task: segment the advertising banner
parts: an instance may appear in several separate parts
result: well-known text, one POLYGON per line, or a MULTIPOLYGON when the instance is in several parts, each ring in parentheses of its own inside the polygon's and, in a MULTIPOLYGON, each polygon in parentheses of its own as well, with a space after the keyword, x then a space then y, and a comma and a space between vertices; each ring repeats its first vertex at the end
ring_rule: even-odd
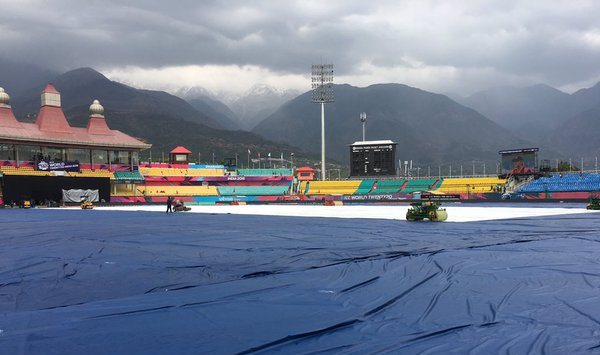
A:
POLYGON ((41 171, 59 171, 80 172, 80 163, 77 161, 55 161, 39 160, 36 164, 36 170, 41 171))

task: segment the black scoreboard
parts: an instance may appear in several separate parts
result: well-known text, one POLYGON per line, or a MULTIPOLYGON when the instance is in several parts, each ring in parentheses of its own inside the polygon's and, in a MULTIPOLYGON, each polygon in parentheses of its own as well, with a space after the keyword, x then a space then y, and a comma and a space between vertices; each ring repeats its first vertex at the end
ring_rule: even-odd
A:
POLYGON ((396 175, 395 158, 395 153, 397 144, 389 140, 383 140, 381 141, 364 141, 356 142, 350 146, 350 176, 360 177, 369 176, 392 176, 396 175))

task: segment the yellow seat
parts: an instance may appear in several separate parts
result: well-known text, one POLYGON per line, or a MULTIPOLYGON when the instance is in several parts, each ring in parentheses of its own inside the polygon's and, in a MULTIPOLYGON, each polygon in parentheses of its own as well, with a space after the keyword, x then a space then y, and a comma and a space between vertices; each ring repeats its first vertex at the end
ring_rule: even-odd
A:
MULTIPOLYGON (((312 195, 340 195, 342 194, 347 195, 354 194, 358 188, 361 182, 360 180, 353 180, 351 181, 311 181, 308 185, 309 188, 307 194, 312 195)), ((300 188, 300 192, 303 193, 306 185, 302 182, 300 188)))
POLYGON ((505 184, 507 180, 491 177, 484 177, 480 178, 450 178, 444 179, 441 185, 434 191, 444 193, 493 193, 499 191, 498 187, 505 184))

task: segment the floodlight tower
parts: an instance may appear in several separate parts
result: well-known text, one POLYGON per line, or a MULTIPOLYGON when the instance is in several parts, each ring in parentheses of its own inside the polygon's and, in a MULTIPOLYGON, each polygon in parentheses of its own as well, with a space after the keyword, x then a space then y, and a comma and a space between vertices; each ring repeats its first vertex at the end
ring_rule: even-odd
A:
POLYGON ((365 133, 366 121, 367 119, 366 114, 367 113, 364 112, 360 113, 360 120, 362 124, 362 137, 363 143, 366 139, 364 138, 366 137, 365 133))
POLYGON ((326 176, 325 171, 325 115, 324 108, 326 103, 334 102, 332 84, 333 86, 333 64, 321 64, 319 65, 312 65, 312 90, 313 88, 312 102, 317 103, 321 105, 321 138, 322 142, 321 151, 321 180, 324 181, 326 176))

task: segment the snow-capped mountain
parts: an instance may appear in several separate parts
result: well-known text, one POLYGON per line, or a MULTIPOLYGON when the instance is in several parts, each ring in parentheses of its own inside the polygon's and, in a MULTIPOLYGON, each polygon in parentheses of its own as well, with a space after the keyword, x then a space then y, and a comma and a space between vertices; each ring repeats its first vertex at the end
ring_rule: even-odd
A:
POLYGON ((284 103, 300 95, 299 91, 291 89, 282 89, 264 84, 257 84, 241 95, 231 92, 220 92, 214 93, 209 90, 199 86, 189 87, 182 87, 174 92, 175 95, 184 99, 189 102, 201 100, 205 101, 218 111, 233 119, 231 112, 227 112, 214 101, 225 105, 230 108, 239 124, 242 129, 250 130, 263 120, 274 112, 284 103))
POLYGON ((242 96, 229 105, 239 118, 243 128, 252 129, 262 121, 273 113, 286 102, 300 95, 300 91, 288 89, 280 89, 264 84, 257 84, 252 87, 242 96))

